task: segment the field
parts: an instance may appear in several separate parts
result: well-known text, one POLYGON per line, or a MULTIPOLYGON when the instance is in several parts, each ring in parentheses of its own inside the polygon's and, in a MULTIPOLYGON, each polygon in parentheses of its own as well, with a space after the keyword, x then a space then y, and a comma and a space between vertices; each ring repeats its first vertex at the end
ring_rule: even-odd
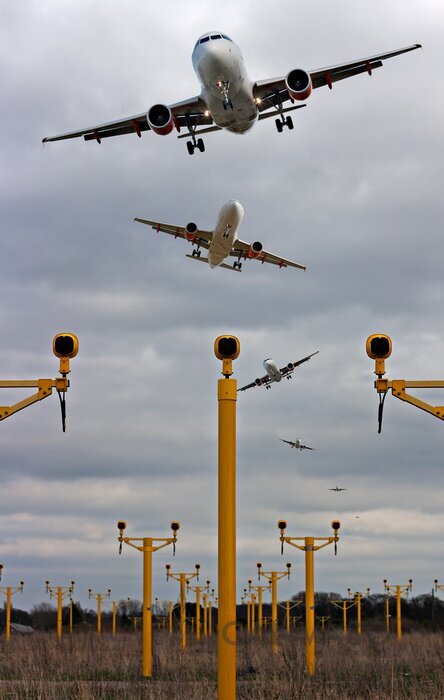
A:
MULTIPOLYGON (((0 699, 16 700, 109 699, 136 700, 147 698, 158 700, 211 700, 216 697, 217 673, 216 636, 197 644, 192 638, 185 652, 181 652, 177 634, 170 640, 167 631, 154 630, 154 673, 152 681, 140 678, 141 646, 140 634, 128 632, 117 634, 114 638, 107 633, 100 638, 93 632, 66 634, 59 641, 53 633, 40 632, 30 636, 12 638, 8 644, 2 635, 0 645, 0 699)), ((380 700, 412 698, 419 700, 434 700, 444 697, 444 638, 442 634, 415 632, 405 635, 400 642, 382 632, 370 632, 359 637, 351 631, 345 639, 340 631, 332 630, 317 633, 317 672, 314 678, 307 677, 304 668, 305 651, 302 628, 288 636, 281 630, 279 637, 280 648, 277 657, 272 656, 269 636, 265 633, 263 643, 240 632, 238 647, 238 698, 260 700, 288 700, 292 698, 315 700, 330 698, 349 700, 365 699, 380 700)))

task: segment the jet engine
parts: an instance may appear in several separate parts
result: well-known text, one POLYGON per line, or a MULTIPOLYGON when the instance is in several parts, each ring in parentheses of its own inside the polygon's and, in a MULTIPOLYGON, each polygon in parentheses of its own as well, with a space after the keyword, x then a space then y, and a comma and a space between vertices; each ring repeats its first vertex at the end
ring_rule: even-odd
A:
POLYGON ((294 369, 294 364, 292 363, 288 363, 287 366, 288 370, 290 370, 290 371, 294 369))
POLYGON ((185 229, 185 236, 188 241, 193 242, 195 239, 197 235, 198 229, 196 224, 192 222, 191 222, 189 223, 188 223, 185 229))
POLYGON ((255 384, 258 386, 261 386, 262 382, 260 378, 258 378, 255 380, 255 384))
POLYGON ((302 101, 307 99, 310 95, 312 91, 312 81, 310 75, 305 71, 301 69, 294 69, 289 72, 285 79, 285 84, 290 97, 295 100, 302 101))
POLYGON ((148 112, 147 117, 148 123, 151 129, 158 135, 167 135, 173 130, 174 122, 172 112, 168 106, 162 104, 158 104, 151 107, 148 112))
POLYGON ((263 248, 262 244, 258 241, 251 243, 247 253, 247 257, 250 258, 257 258, 260 254, 263 248))

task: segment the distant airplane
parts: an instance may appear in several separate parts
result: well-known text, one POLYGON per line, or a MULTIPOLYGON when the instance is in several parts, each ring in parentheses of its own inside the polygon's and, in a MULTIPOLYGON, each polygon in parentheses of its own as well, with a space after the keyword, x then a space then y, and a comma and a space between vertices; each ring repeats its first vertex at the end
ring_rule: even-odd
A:
POLYGON ((348 490, 345 488, 341 488, 337 486, 333 488, 330 488, 329 490, 338 492, 348 490))
MULTIPOLYGON (((196 148, 203 153, 205 149, 201 134, 224 129, 241 134, 251 129, 257 120, 276 117, 275 124, 279 134, 286 125, 290 131, 294 128, 292 118, 284 114, 306 106, 293 103, 307 100, 313 90, 325 86, 331 90, 334 83, 362 73, 372 75, 372 71, 382 66, 383 60, 421 48, 420 43, 389 52, 309 71, 298 68, 293 69, 284 77, 255 81, 250 81, 239 47, 225 34, 215 31, 202 35, 197 41, 192 52, 192 64, 201 85, 201 94, 171 105, 155 104, 145 112, 86 128, 44 138, 43 142, 63 140, 83 136, 86 141, 94 140, 100 144, 103 138, 132 133, 140 137, 143 131, 151 130, 158 135, 166 135, 175 130, 186 129, 178 138, 191 138, 187 142, 187 150, 191 156, 196 148), (292 106, 283 108, 286 101, 291 101, 292 106)), ((181 81, 177 72, 171 76, 169 83, 176 84, 181 81)), ((136 56, 133 51, 133 61, 140 62, 141 54, 136 56)), ((170 47, 165 46, 165 55, 170 47)))
POLYGON ((257 241, 250 243, 245 242, 237 238, 237 234, 244 215, 244 210, 241 204, 236 200, 230 200, 220 210, 216 224, 212 231, 199 229, 195 223, 188 223, 186 227, 179 226, 138 218, 134 220, 152 227, 154 230, 164 232, 179 238, 189 241, 193 246, 192 254, 186 257, 209 264, 211 268, 220 267, 241 272, 243 260, 255 259, 262 263, 270 263, 281 268, 289 266, 305 270, 304 266, 291 261, 264 250, 261 242, 257 241), (232 265, 225 264, 224 260, 229 256, 237 258, 232 265), (201 257, 201 247, 208 251, 208 257, 201 257))
POLYGON ((302 444, 299 438, 297 438, 295 442, 286 440, 284 439, 279 439, 283 442, 288 444, 293 448, 299 449, 300 451, 305 450, 315 450, 316 449, 302 444))
POLYGON ((252 387, 265 385, 266 389, 272 388, 269 385, 274 382, 280 382, 283 377, 290 379, 294 369, 303 363, 309 360, 310 358, 319 353, 319 351, 317 351, 293 363, 289 363, 283 368, 279 369, 274 361, 270 358, 268 358, 263 361, 263 365, 267 373, 267 375, 261 378, 257 378, 255 381, 240 388, 238 391, 244 391, 252 387))

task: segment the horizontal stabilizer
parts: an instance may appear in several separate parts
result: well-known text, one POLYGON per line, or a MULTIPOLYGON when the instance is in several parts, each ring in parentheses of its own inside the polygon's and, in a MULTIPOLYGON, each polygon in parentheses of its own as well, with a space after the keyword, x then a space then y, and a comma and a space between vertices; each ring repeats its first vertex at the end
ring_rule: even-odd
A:
MULTIPOLYGON (((188 254, 187 253, 186 257, 194 260, 199 261, 206 263, 210 263, 209 262, 208 258, 199 257, 188 254)), ((224 263, 221 264, 216 267, 221 267, 232 271, 241 272, 238 268, 234 268, 230 265, 228 265, 224 263)))

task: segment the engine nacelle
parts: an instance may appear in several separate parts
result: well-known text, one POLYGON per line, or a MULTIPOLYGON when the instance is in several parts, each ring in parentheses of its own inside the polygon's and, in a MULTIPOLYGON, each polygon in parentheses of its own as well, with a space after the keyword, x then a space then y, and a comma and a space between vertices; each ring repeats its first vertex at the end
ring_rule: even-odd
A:
POLYGON ((312 83, 311 76, 305 71, 301 69, 294 69, 286 75, 285 84, 289 94, 292 99, 300 101, 306 100, 310 95, 312 91, 312 83))
POLYGON ((193 243, 197 235, 198 229, 196 224, 192 222, 188 223, 185 229, 185 238, 189 241, 193 243))
POLYGON ((255 381, 255 383, 257 386, 261 386, 262 382, 263 381, 259 378, 258 377, 255 381))
POLYGON ((294 364, 292 363, 288 363, 287 366, 288 370, 290 370, 290 371, 294 369, 294 364))
POLYGON ((148 123, 151 129, 158 135, 167 135, 174 129, 174 121, 172 113, 168 106, 161 104, 156 104, 149 109, 147 116, 148 123))
POLYGON ((250 258, 257 258, 260 254, 263 248, 262 244, 258 241, 251 243, 247 253, 247 257, 250 258))

